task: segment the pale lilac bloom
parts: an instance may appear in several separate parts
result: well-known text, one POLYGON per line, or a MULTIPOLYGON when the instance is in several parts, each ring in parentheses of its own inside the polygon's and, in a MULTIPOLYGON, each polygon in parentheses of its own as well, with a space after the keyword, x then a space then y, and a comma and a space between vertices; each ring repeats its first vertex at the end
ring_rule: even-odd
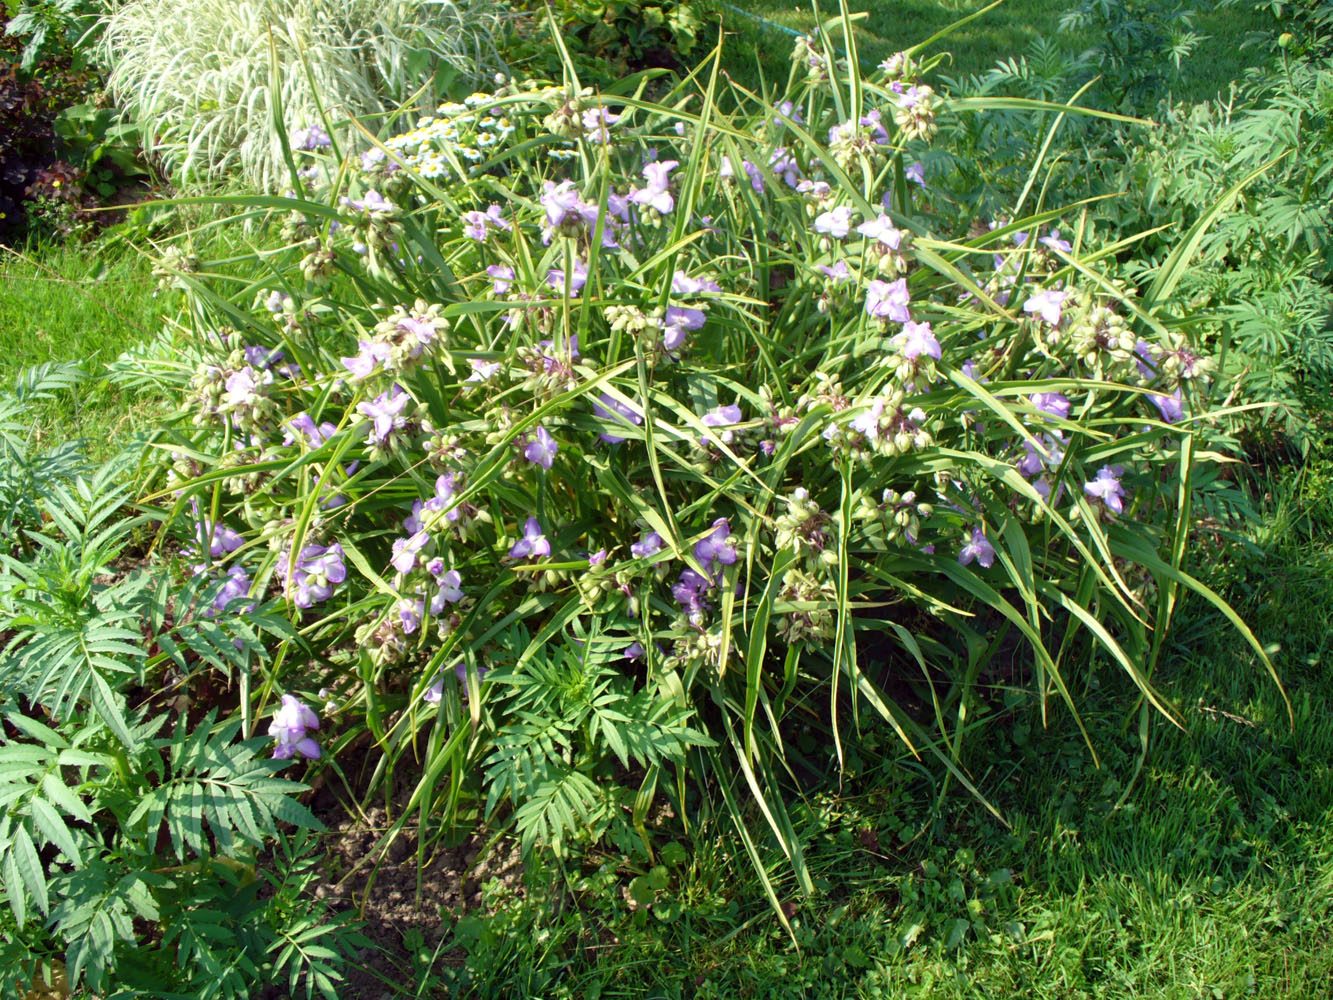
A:
POLYGON ((312 151, 331 147, 332 143, 331 138, 321 125, 313 124, 297 130, 291 136, 291 144, 293 148, 302 151, 312 151))
POLYGON ((430 606, 431 614, 440 615, 448 604, 455 604, 462 600, 465 595, 461 585, 461 573, 456 570, 447 570, 439 575, 437 581, 438 589, 431 601, 430 606))
POLYGON ((1058 392, 1041 392, 1030 395, 1029 400, 1034 407, 1041 412, 1060 419, 1068 419, 1071 409, 1071 402, 1066 396, 1058 392))
POLYGON ((906 179, 916 184, 924 190, 927 188, 924 171, 924 165, 920 162, 914 162, 906 167, 904 171, 904 175, 906 179))
POLYGON ((903 235, 902 231, 896 228, 889 217, 881 213, 875 220, 869 221, 858 226, 856 231, 862 235, 876 240, 885 247, 895 251, 900 248, 903 235))
POLYGON ((967 542, 959 553, 958 560, 962 565, 968 565, 975 560, 982 568, 989 568, 993 566, 996 554, 993 546, 980 527, 972 529, 971 540, 967 542))
MULTIPOLYGON (((575 259, 569 278, 569 289, 572 294, 580 294, 585 285, 588 277, 588 266, 584 261, 575 259)), ((554 268, 548 271, 547 279, 548 285, 557 292, 561 293, 565 292, 566 276, 564 269, 554 268)))
MULTIPOLYGON (((206 617, 214 617, 220 612, 225 611, 231 603, 247 596, 252 583, 243 567, 233 564, 223 577, 223 584, 216 594, 210 607, 203 612, 206 617)), ((254 608, 252 604, 247 606, 244 610, 254 608)))
POLYGON ((1059 229, 1055 229, 1048 236, 1042 237, 1037 241, 1053 251, 1059 251, 1067 254, 1072 251, 1072 244, 1068 241, 1061 238, 1059 229))
POLYGON ((195 536, 200 545, 207 544, 209 555, 215 559, 221 558, 243 546, 243 538, 238 532, 224 524, 211 525, 207 519, 201 519, 196 523, 195 536))
POLYGON ((464 226, 463 231, 464 236, 477 242, 485 242, 488 233, 487 218, 483 212, 474 210, 468 212, 463 215, 464 226))
POLYGON ((407 420, 402 414, 411 400, 410 396, 399 387, 395 385, 388 391, 379 395, 372 401, 363 401, 357 405, 357 412, 369 419, 371 423, 368 441, 377 446, 384 447, 394 433, 406 426, 407 420))
POLYGON ((880 421, 886 404, 884 399, 877 396, 867 410, 853 417, 849 424, 852 430, 856 431, 872 443, 876 442, 881 435, 880 421))
POLYGON ((641 643, 636 641, 626 646, 623 652, 623 659, 631 662, 635 662, 642 659, 645 655, 645 649, 641 643))
MULTIPOLYGON (((289 583, 294 585, 294 602, 297 607, 304 609, 331 597, 337 584, 346 580, 346 570, 340 545, 335 542, 328 546, 308 545, 301 551, 291 572, 289 583)), ((290 555, 283 555, 278 566, 281 575, 287 577, 290 555)))
POLYGON ((536 517, 529 517, 526 521, 524 527, 524 535, 512 547, 509 553, 509 558, 541 557, 550 556, 551 548, 536 517))
POLYGON ((398 602, 398 610, 401 629, 405 635, 413 634, 418 630, 425 609, 424 602, 419 600, 403 599, 398 602))
POLYGON ((515 278, 515 272, 510 266, 497 264, 488 266, 486 270, 487 275, 493 279, 492 289, 494 294, 502 295, 508 292, 515 278))
POLYGON ((683 347, 689 333, 702 327, 706 319, 706 313, 699 309, 677 306, 668 306, 663 321, 663 347, 669 352, 674 353, 683 347))
POLYGON ((722 293, 722 288, 716 282, 706 277, 696 278, 689 276, 685 271, 677 270, 673 275, 671 290, 672 294, 685 295, 693 295, 705 293, 722 293))
POLYGON ((629 196, 629 201, 639 205, 652 208, 662 215, 670 214, 674 207, 674 199, 669 190, 669 174, 680 164, 675 160, 646 163, 642 170, 642 175, 647 182, 647 187, 634 189, 629 196))
POLYGON ((839 260, 833 266, 817 265, 816 269, 834 284, 842 284, 851 280, 851 272, 845 260, 839 260))
POLYGON ((796 188, 797 192, 805 195, 813 201, 821 201, 831 195, 832 191, 831 185, 826 181, 801 180, 796 188))
POLYGON ((914 360, 925 355, 937 360, 941 359, 942 353, 941 345, 933 333, 931 323, 920 323, 908 320, 904 325, 902 332, 894 338, 894 344, 908 360, 914 360))
POLYGON ((706 607, 703 596, 711 586, 710 580, 689 568, 683 570, 678 580, 672 587, 673 598, 690 616, 692 620, 701 616, 706 607))
POLYGON ((543 426, 538 425, 533 436, 528 440, 523 452, 525 458, 530 462, 538 465, 547 470, 551 469, 558 450, 556 441, 543 426))
POLYGON ((1023 308, 1026 313, 1039 316, 1044 322, 1051 326, 1058 326, 1061 320, 1063 302, 1069 295, 1068 291, 1044 289, 1032 293, 1024 303, 1023 308))
MULTIPOLYGON (((792 123, 800 125, 804 123, 804 119, 799 108, 794 105, 792 101, 783 101, 776 108, 777 112, 792 123)), ((772 123, 776 125, 781 125, 786 124, 781 119, 775 118, 772 123)))
POLYGON ((801 182, 801 173, 799 165, 794 157, 785 147, 777 147, 773 152, 770 158, 769 165, 772 172, 791 188, 796 188, 801 182))
POLYGON ((661 551, 664 545, 664 541, 656 531, 650 531, 640 537, 639 541, 631 544, 630 549, 633 558, 645 558, 661 551))
MULTIPOLYGON (((643 418, 635 409, 603 392, 593 403, 593 411, 596 416, 625 426, 632 424, 637 426, 642 424, 643 418)), ((598 437, 604 442, 611 444, 618 444, 623 442, 625 438, 603 431, 598 437)))
POLYGON ((820 214, 814 221, 813 228, 816 233, 831 236, 836 239, 844 239, 850 231, 852 216, 852 209, 848 206, 838 206, 831 210, 820 214))
POLYGON ((1026 478, 1031 478, 1041 473, 1044 467, 1055 469, 1062 463, 1064 455, 1064 442, 1056 435, 1043 435, 1040 448, 1027 439, 1023 442, 1025 454, 1016 464, 1018 471, 1026 478))
MULTIPOLYGON (((755 164, 748 160, 742 160, 742 167, 750 182, 752 189, 758 194, 763 194, 765 190, 765 184, 762 172, 755 164)), ((720 179, 732 178, 734 171, 730 159, 724 156, 721 160, 718 173, 720 179)))
POLYGON ((317 448, 336 433, 336 427, 331 421, 316 425, 312 417, 306 412, 302 411, 291 418, 286 425, 287 429, 283 441, 284 445, 290 446, 296 442, 298 433, 302 437, 310 448, 317 448))
POLYGON ((374 189, 368 189, 362 199, 357 200, 345 197, 341 198, 341 204, 358 212, 364 212, 371 215, 391 213, 396 206, 374 189))
POLYGON ((289 759, 298 754, 310 759, 318 759, 321 754, 319 744, 307 732, 318 731, 320 723, 316 713, 292 694, 283 694, 279 708, 275 712, 268 734, 275 738, 277 744, 272 756, 276 759, 289 759))
POLYGON ((1096 478, 1084 484, 1084 490, 1087 495, 1102 502, 1107 509, 1117 514, 1123 513, 1125 500, 1128 495, 1122 486, 1120 478, 1123 474, 1123 466, 1108 466, 1099 468, 1096 478))
POLYGON ((225 403, 230 407, 242 407, 252 405, 259 397, 259 388, 266 382, 255 369, 248 366, 230 375, 225 381, 225 403))
POLYGON ((872 317, 900 323, 905 323, 912 320, 908 308, 910 301, 910 293, 908 289, 906 279, 901 278, 893 282, 874 280, 870 281, 867 287, 865 310, 872 317))
POLYGON ((429 534, 423 530, 418 530, 407 538, 400 538, 395 540, 392 545, 391 565, 400 575, 410 573, 416 564, 420 553, 429 542, 429 534))
POLYGON ((360 340, 358 355, 340 358, 342 364, 356 380, 363 380, 372 376, 379 367, 387 363, 391 356, 391 349, 389 345, 381 342, 360 340))
POLYGON ((489 382, 495 375, 501 367, 500 362, 490 362, 477 358, 468 359, 472 371, 464 383, 479 384, 489 382))
POLYGON ((720 571, 721 567, 734 564, 738 557, 734 542, 731 538, 731 529, 727 518, 719 518, 714 522, 712 531, 696 544, 693 551, 696 558, 705 569, 715 575, 720 571))
POLYGON ((620 116, 613 113, 605 107, 598 107, 585 110, 581 116, 585 140, 598 144, 605 144, 610 142, 610 127, 620 120, 620 116))
POLYGON ((872 109, 859 119, 859 124, 870 129, 872 137, 877 144, 885 144, 889 143, 889 135, 882 123, 881 111, 872 109))
MULTIPOLYGON (((701 417, 701 422, 704 426, 723 429, 717 436, 724 444, 730 444, 733 439, 733 433, 729 430, 725 429, 740 422, 743 418, 742 411, 736 403, 717 407, 701 417)), ((700 437, 700 444, 706 446, 708 439, 700 437)))
POLYGON ((1184 415, 1183 399, 1182 390, 1178 387, 1172 395, 1168 395, 1161 393, 1149 393, 1149 399, 1158 410, 1163 421, 1167 423, 1175 423, 1182 419, 1184 415))
POLYGON ((1146 340, 1138 339, 1135 346, 1136 364, 1141 375, 1145 380, 1155 378, 1157 372, 1151 346, 1146 340))

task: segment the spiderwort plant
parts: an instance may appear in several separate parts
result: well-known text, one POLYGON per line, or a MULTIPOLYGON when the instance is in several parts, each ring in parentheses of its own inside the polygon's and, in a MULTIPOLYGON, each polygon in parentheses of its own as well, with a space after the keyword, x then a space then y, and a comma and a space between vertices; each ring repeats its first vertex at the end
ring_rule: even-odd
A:
MULTIPOLYGON (((208 361, 185 393, 191 436, 177 456, 173 489, 189 497, 220 489, 222 518, 271 560, 251 592, 278 584, 325 666, 286 660, 288 672, 330 672, 341 693, 338 726, 366 726, 377 748, 401 767, 424 729, 434 733, 413 808, 475 794, 489 816, 510 804, 526 843, 566 844, 573 818, 595 831, 623 821, 637 794, 616 784, 611 763, 685 767, 745 767, 770 775, 793 705, 861 699, 917 751, 956 773, 963 732, 925 733, 967 699, 970 653, 1011 634, 1030 651, 1034 696, 1074 704, 1067 679, 1082 655, 1108 657, 1166 714, 1150 677, 1177 590, 1193 587, 1174 533, 1188 527, 1192 418, 1207 412, 1211 371, 1206 348, 1164 328, 1150 305, 1100 275, 1105 257, 1070 263, 1073 246, 1012 233, 1056 232, 1050 218, 991 220, 924 212, 928 191, 902 178, 951 111, 908 56, 849 86, 847 66, 816 41, 804 41, 778 108, 737 90, 722 97, 692 77, 652 104, 535 82, 472 95, 330 176, 344 179, 285 223, 302 241, 274 266, 290 279, 291 310, 254 309, 246 336, 290 350, 297 377, 251 370, 233 351, 208 361), (560 730, 573 751, 514 756, 536 725, 566 725, 533 713, 552 691, 578 691, 593 676, 631 699, 644 740, 632 748, 572 722, 560 730), (914 719, 874 686, 875 667, 900 654, 960 679, 928 718, 914 719), (491 671, 473 697, 442 681, 461 657, 491 671), (706 734, 687 729, 702 705, 725 716, 706 734), (537 773, 568 793, 555 813, 541 796, 537 773), (330 285, 311 257, 347 279, 330 285), (347 502, 323 507, 331 487, 347 502)), ((756 777, 750 788, 809 889, 777 788, 756 777)), ((200 280, 195 314, 235 325, 237 308, 200 280)), ((822 720, 834 757, 857 731, 845 711, 822 720)))

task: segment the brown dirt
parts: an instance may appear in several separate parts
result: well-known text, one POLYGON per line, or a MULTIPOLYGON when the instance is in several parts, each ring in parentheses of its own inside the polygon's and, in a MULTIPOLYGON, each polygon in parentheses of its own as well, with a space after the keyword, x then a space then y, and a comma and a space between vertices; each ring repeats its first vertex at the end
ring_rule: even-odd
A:
MULTIPOLYGON (((354 911, 362 922, 362 932, 376 945, 357 956, 360 966, 348 969, 339 997, 348 1000, 394 1000, 412 968, 406 940, 419 935, 420 946, 432 953, 441 945, 457 917, 482 906, 481 886, 498 878, 522 896, 522 862, 516 845, 505 841, 483 854, 484 839, 474 836, 453 848, 433 847, 418 875, 418 836, 415 827, 408 827, 384 850, 376 850, 392 824, 383 808, 376 807, 359 816, 348 815, 339 808, 336 815, 322 815, 328 827, 325 877, 315 889, 315 897, 328 901, 335 911, 354 911)), ((462 956, 446 952, 440 960, 455 965, 462 956)))

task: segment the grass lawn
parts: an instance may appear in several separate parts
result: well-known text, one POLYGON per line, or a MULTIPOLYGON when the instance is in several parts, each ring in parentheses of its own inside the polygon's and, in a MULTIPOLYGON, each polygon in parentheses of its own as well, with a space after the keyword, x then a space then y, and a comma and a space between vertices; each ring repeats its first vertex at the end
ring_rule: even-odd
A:
MULTIPOLYGON (((149 259, 134 249, 105 238, 91 245, 52 245, 33 252, 0 248, 0 384, 8 385, 24 368, 49 362, 84 361, 90 369, 115 359, 123 350, 152 336, 158 330, 168 299, 154 297, 155 283, 149 259)), ((79 389, 43 405, 32 416, 37 444, 54 443, 73 437, 87 438, 94 458, 103 455, 154 408, 154 399, 128 395, 93 378, 79 389)))
MULTIPOLYGON (((1090 40, 1085 36, 1060 32, 1060 17, 1073 5, 1065 0, 1012 0, 973 21, 937 43, 936 50, 951 53, 952 60, 938 71, 946 77, 982 73, 998 62, 1023 55, 1032 42, 1052 38, 1072 54, 1086 49, 1090 40)), ((1228 5, 1204 3, 1206 10, 1196 28, 1210 39, 1185 63, 1173 95, 1178 100, 1199 101, 1226 94, 1232 81, 1240 79, 1248 68, 1267 61, 1266 49, 1252 42, 1251 35, 1273 26, 1272 16, 1255 12, 1248 1, 1228 5)), ((722 9, 723 24, 734 33, 729 61, 734 73, 749 84, 756 80, 745 68, 758 56, 768 74, 784 78, 793 39, 782 28, 804 33, 812 30, 817 21, 810 7, 787 0, 741 0, 722 9), (774 29, 750 14, 782 27, 774 29)), ((868 15, 859 24, 858 47, 864 66, 872 67, 891 53, 917 43, 987 5, 983 0, 849 0, 849 10, 868 15)), ((820 10, 825 17, 837 16, 837 3, 825 3, 820 10)))

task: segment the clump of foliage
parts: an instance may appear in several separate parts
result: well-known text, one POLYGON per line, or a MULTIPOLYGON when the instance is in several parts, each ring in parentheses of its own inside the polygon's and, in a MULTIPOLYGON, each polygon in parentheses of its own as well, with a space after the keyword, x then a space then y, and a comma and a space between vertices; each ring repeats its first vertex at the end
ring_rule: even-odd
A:
POLYGON ((29 371, 0 401, 0 534, 6 546, 0 554, 0 809, 0 992, 14 996, 55 978, 102 993, 113 985, 128 995, 160 996, 165 991, 224 997, 250 997, 257 984, 282 980, 295 990, 332 996, 348 930, 301 896, 311 880, 312 839, 284 842, 273 865, 260 865, 260 854, 274 849, 281 823, 314 830, 319 824, 296 798, 307 786, 278 776, 281 766, 244 716, 219 722, 219 705, 179 697, 186 680, 202 671, 219 678, 246 675, 265 655, 265 640, 292 634, 271 608, 251 607, 245 616, 221 614, 217 596, 204 580, 180 589, 170 563, 141 564, 135 549, 142 542, 146 516, 129 514, 123 458, 94 471, 75 443, 35 453, 20 418, 35 402, 76 385, 82 374, 71 365, 29 371))
POLYGON ((517 75, 542 77, 561 74, 560 52, 549 44, 549 23, 553 21, 564 42, 569 56, 585 79, 613 81, 648 67, 675 68, 693 57, 706 25, 715 21, 713 4, 708 0, 662 0, 653 3, 642 0, 559 0, 551 4, 518 3, 528 16, 517 18, 512 27, 513 36, 505 51, 517 75))
POLYGON ((234 290, 182 270, 209 359, 179 384, 182 416, 169 431, 171 520, 186 536, 228 538, 198 570, 248 600, 282 600, 318 659, 279 653, 281 687, 327 697, 324 754, 368 736, 385 757, 376 774, 419 773, 408 809, 437 831, 461 820, 512 821, 527 847, 565 848, 590 834, 632 839, 661 794, 686 813, 689 782, 720 790, 745 849, 759 862, 748 797, 808 892, 812 889, 779 789, 794 730, 821 734, 807 768, 836 768, 870 718, 973 789, 959 756, 980 665, 1007 642, 1022 650, 1024 685, 1077 713, 1069 677, 1097 661, 1116 665, 1159 712, 1176 716, 1151 679, 1180 594, 1191 590, 1217 605, 1253 644, 1239 618, 1185 570, 1198 425, 1211 417, 1213 361, 1194 340, 1177 290, 1211 214, 1138 286, 1109 279, 1109 259, 1129 242, 1087 240, 1081 207, 1019 197, 1004 218, 956 217, 932 211, 909 153, 932 141, 940 115, 985 113, 989 102, 942 100, 910 52, 863 77, 845 24, 846 63, 824 39, 801 39, 785 92, 762 101, 723 82, 716 60, 654 101, 634 77, 600 95, 569 82, 513 84, 457 102, 349 163, 330 151, 304 198, 287 199, 286 254, 268 254, 234 290), (905 683, 930 711, 916 716, 893 695, 905 683))
POLYGON ((373 118, 409 102, 420 108, 433 107, 457 80, 470 85, 497 69, 492 37, 501 17, 485 0, 351 0, 132 0, 116 7, 107 17, 100 44, 102 56, 110 67, 109 90, 141 132, 144 148, 161 158, 178 183, 217 183, 235 174, 264 191, 289 183, 288 166, 293 153, 338 141, 344 148, 361 144, 361 136, 345 122, 351 117, 373 118))

